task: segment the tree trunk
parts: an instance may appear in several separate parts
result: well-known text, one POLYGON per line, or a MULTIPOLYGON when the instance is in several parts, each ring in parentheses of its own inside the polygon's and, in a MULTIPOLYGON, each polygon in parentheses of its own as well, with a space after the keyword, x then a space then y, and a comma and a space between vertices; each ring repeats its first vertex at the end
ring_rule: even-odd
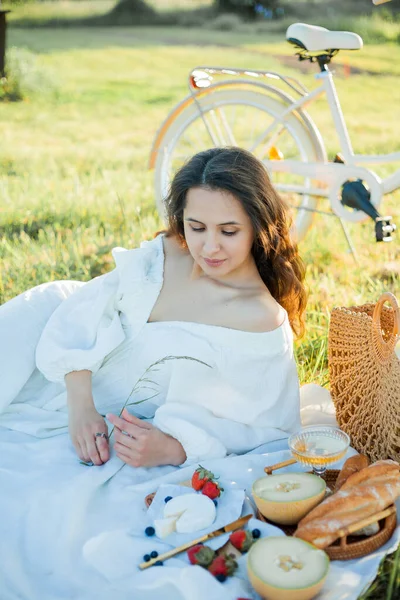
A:
POLYGON ((257 17, 256 5, 260 5, 265 8, 271 9, 275 9, 279 3, 279 0, 214 0, 214 5, 217 11, 221 13, 234 13, 239 15, 246 19, 253 19, 257 17))
POLYGON ((255 0, 215 0, 215 4, 218 12, 225 13, 235 13, 240 15, 246 18, 255 18, 254 4, 255 6, 255 0))
POLYGON ((129 15, 138 19, 138 21, 143 21, 143 19, 151 19, 156 17, 156 11, 152 8, 143 0, 120 0, 116 6, 112 9, 111 13, 117 15, 122 15, 124 14, 129 15))

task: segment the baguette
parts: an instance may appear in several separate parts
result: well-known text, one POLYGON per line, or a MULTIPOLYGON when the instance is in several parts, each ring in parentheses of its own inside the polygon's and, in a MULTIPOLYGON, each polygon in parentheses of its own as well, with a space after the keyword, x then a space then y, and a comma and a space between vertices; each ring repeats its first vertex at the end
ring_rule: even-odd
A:
POLYGON ((354 511, 343 513, 339 516, 330 515, 323 518, 315 519, 302 526, 299 525, 293 536, 309 542, 321 549, 325 548, 333 543, 339 536, 340 530, 361 520, 366 517, 366 511, 358 509, 354 511))
POLYGON ((370 462, 367 456, 361 454, 351 457, 346 460, 338 476, 335 487, 334 491, 337 492, 351 475, 369 466, 370 462))
POLYGON ((325 548, 334 542, 339 536, 340 531, 344 528, 371 516, 391 505, 400 494, 400 475, 398 472, 393 475, 380 478, 378 482, 370 482, 354 486, 347 490, 341 490, 328 498, 321 504, 314 509, 299 522, 298 527, 294 535, 312 543, 319 548, 325 548))
POLYGON ((333 513, 338 515, 343 512, 347 512, 349 509, 356 510, 370 504, 371 500, 379 501, 376 496, 377 492, 377 488, 382 489, 385 496, 387 491, 391 494, 393 489, 398 490, 400 495, 400 474, 396 473, 395 475, 388 476, 369 481, 349 489, 342 489, 328 497, 308 513, 299 523, 299 525, 305 524, 315 519, 321 518, 333 513))
POLYGON ((341 488, 343 490, 359 484, 365 481, 369 481, 376 477, 388 474, 399 473, 400 469, 400 465, 395 461, 389 459, 387 460, 381 460, 374 463, 362 470, 350 475, 341 488))

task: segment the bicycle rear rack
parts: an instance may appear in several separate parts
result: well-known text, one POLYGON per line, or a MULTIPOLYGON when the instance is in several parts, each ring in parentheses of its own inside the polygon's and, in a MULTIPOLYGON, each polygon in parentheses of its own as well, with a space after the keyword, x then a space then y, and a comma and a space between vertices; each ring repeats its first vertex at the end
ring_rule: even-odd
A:
POLYGON ((299 96, 306 96, 310 91, 300 82, 294 78, 289 76, 285 76, 275 72, 269 72, 258 70, 247 70, 235 68, 231 68, 207 66, 197 66, 190 72, 188 80, 189 89, 191 93, 209 87, 213 84, 215 76, 236 76, 239 78, 249 78, 259 79, 266 78, 281 81, 299 96))

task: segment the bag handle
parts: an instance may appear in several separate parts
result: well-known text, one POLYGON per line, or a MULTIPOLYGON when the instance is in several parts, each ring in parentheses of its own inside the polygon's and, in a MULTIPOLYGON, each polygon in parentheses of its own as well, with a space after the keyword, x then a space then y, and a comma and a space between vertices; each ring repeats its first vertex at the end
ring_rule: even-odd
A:
POLYGON ((400 309, 396 297, 390 292, 384 292, 376 303, 372 318, 372 334, 374 346, 378 356, 382 361, 386 361, 390 357, 393 352, 400 334, 400 309), (393 309, 393 316, 394 320, 392 333, 388 341, 385 341, 382 335, 381 322, 381 318, 382 308, 385 302, 389 302, 393 309))

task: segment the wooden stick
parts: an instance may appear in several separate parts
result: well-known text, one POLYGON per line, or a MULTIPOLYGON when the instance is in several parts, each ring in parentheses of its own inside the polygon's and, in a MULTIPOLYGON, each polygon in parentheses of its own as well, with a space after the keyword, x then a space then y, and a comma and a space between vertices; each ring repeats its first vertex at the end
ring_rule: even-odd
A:
POLYGON ((343 537, 349 535, 354 532, 391 515, 396 512, 396 507, 392 506, 382 511, 349 526, 340 530, 337 537, 343 537))
POLYGON ((273 471, 281 468, 297 463, 296 459, 292 458, 287 460, 268 467, 265 467, 264 472, 265 470, 266 474, 271 475, 273 471))

